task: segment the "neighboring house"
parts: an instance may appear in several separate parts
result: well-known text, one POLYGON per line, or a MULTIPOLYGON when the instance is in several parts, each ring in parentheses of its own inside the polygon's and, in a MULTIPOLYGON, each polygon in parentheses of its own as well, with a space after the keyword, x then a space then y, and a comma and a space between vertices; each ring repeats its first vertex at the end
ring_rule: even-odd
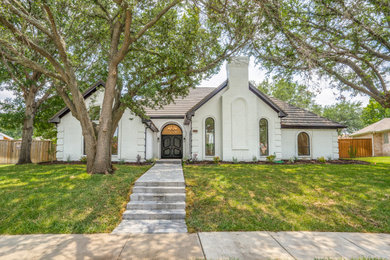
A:
MULTIPOLYGON (((225 161, 231 161, 235 159, 242 161, 251 161, 255 158, 265 160, 267 155, 276 155, 276 159, 287 159, 295 157, 305 159, 322 157, 335 159, 339 158, 337 129, 345 127, 344 126, 266 95, 250 84, 248 80, 248 57, 236 57, 227 65, 228 79, 216 88, 193 88, 186 97, 176 99, 175 102, 158 110, 146 109, 147 119, 143 119, 133 114, 130 110, 126 110, 120 122, 114 137, 112 159, 116 160, 135 161, 138 154, 142 159, 161 158, 196 158, 200 160, 212 160, 216 155, 225 161)), ((84 154, 82 131, 79 122, 69 113, 69 109, 65 108, 53 117, 50 122, 56 123, 58 132, 57 141, 57 160, 79 160, 84 154)), ((103 91, 99 91, 99 86, 104 87, 104 82, 99 82, 87 90, 84 95, 92 117, 97 121, 100 111, 100 104, 103 98, 103 91)))
POLYGON ((390 135, 390 118, 384 118, 382 120, 368 126, 350 135, 353 138, 371 138, 372 142, 373 150, 373 156, 390 156, 390 145, 389 141, 390 135))
POLYGON ((0 140, 15 140, 13 138, 5 134, 0 132, 0 140))

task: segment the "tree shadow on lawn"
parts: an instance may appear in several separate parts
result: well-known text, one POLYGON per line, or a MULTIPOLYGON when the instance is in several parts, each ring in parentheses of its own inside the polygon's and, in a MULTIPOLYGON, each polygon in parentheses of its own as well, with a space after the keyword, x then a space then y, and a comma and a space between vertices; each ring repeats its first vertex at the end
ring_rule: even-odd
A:
POLYGON ((150 167, 146 166, 120 166, 114 175, 92 175, 85 173, 85 165, 13 165, 0 168, 0 209, 0 234, 64 233, 86 233, 111 232, 120 221, 121 211, 127 202, 131 184, 150 167))
POLYGON ((282 231, 298 230, 335 231, 390 232, 390 205, 389 201, 390 187, 390 165, 384 165, 262 165, 222 165, 218 166, 185 166, 185 177, 187 185, 187 223, 191 231, 222 231, 257 230, 282 231))

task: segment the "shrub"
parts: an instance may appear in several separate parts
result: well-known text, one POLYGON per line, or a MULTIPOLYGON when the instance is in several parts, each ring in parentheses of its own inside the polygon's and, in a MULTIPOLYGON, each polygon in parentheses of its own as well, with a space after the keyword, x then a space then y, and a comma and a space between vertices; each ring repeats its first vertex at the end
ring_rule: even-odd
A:
POLYGON ((192 159, 193 162, 197 162, 198 160, 197 156, 199 155, 195 153, 194 152, 192 159))
POLYGON ((120 165, 125 164, 125 160, 123 159, 122 158, 119 162, 119 164, 122 164, 120 165))
POLYGON ((85 163, 87 162, 87 157, 86 156, 82 156, 80 159, 80 162, 85 163))
POLYGON ((289 160, 290 163, 295 163, 295 161, 296 161, 294 157, 291 157, 289 160))
POLYGON ((71 158, 69 154, 67 157, 67 162, 70 163, 71 162, 71 158))
POLYGON ((274 154, 272 155, 270 155, 266 157, 266 160, 269 162, 274 162, 276 157, 276 155, 274 154))
POLYGON ((317 160, 321 163, 325 163, 326 161, 325 157, 322 156, 322 157, 317 158, 317 160))
POLYGON ((351 158, 355 158, 357 154, 357 147, 355 147, 355 148, 351 145, 348 150, 349 157, 351 158))
POLYGON ((138 154, 137 153, 136 162, 139 164, 141 164, 141 156, 138 154))
POLYGON ((234 164, 237 164, 238 163, 238 159, 235 157, 233 157, 232 160, 234 164))
POLYGON ((215 156, 213 159, 213 160, 215 164, 219 164, 220 162, 220 157, 219 156, 215 156))
POLYGON ((252 160, 253 162, 257 162, 258 160, 256 156, 253 156, 252 160))

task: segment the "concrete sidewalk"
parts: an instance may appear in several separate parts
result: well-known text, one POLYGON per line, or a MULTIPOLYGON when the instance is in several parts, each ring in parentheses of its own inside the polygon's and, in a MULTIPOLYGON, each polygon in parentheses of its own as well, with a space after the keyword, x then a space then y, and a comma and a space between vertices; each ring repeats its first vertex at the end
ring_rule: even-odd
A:
POLYGON ((135 234, 129 235, 107 234, 75 235, 28 235, 0 236, 0 259, 153 259, 278 259, 313 259, 318 258, 343 259, 365 257, 390 259, 390 234, 319 232, 203 232, 196 234, 135 234))

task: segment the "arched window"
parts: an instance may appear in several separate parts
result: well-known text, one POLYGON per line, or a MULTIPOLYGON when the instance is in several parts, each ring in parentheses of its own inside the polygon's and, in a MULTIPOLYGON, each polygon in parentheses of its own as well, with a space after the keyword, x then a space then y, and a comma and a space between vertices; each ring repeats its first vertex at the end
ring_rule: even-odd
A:
POLYGON ((215 123, 213 118, 210 117, 205 120, 205 155, 208 156, 214 156, 215 154, 215 123))
POLYGON ((310 154, 310 139, 308 134, 304 132, 302 132, 298 134, 298 156, 309 156, 310 154))
POLYGON ((268 131, 268 122, 266 119, 262 118, 263 119, 260 119, 259 127, 259 131, 260 149, 260 155, 263 156, 268 156, 269 154, 269 150, 268 131))

